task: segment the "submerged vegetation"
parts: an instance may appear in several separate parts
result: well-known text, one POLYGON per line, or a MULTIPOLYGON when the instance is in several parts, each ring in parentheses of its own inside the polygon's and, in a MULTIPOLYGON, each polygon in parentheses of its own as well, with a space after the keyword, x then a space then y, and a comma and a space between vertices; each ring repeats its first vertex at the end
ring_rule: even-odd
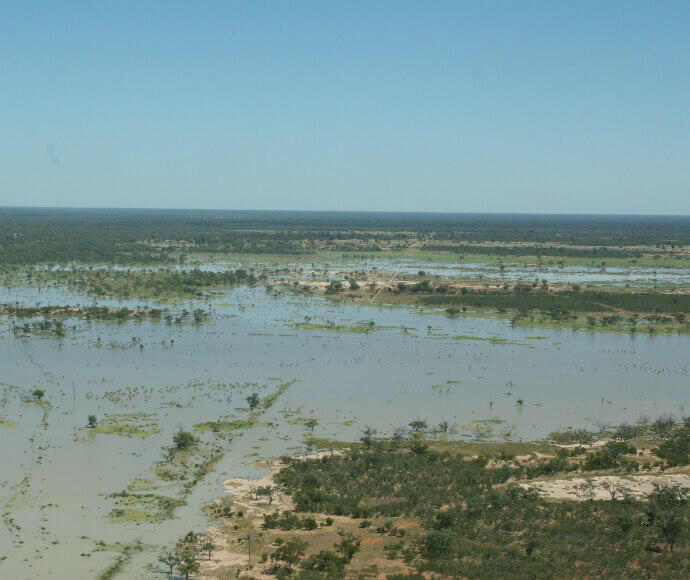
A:
POLYGON ((89 416, 87 426, 88 431, 82 429, 82 433, 107 434, 119 435, 130 438, 132 437, 145 438, 160 432, 159 424, 152 415, 147 413, 129 413, 127 414, 112 414, 105 417, 98 421, 95 415, 89 416))
MULTIPOLYGON (((210 272, 197 269, 187 270, 165 269, 160 268, 147 270, 115 269, 65 268, 61 269, 31 270, 20 276, 14 275, 7 280, 14 284, 61 285, 72 290, 81 291, 96 297, 109 297, 147 299, 202 298, 210 291, 231 288, 237 285, 254 285, 258 279, 251 273, 243 269, 210 272)), ((94 312, 102 318, 104 313, 94 312)))

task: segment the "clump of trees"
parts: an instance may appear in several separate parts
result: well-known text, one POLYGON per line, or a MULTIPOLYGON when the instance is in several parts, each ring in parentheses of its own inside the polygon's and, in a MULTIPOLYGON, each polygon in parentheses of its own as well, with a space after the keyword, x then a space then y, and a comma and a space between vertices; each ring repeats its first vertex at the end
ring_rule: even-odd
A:
POLYGON ((330 295, 341 293, 344 291, 344 284, 340 281, 332 281, 325 287, 325 294, 330 295))

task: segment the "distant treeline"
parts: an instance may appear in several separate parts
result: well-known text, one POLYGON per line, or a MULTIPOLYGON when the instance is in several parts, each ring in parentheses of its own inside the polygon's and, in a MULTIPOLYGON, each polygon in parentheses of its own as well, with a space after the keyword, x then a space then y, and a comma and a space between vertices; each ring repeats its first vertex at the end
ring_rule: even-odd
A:
MULTIPOLYGON (((656 216, 605 216, 381 213, 130 210, 44 209, 0 208, 0 264, 64 263, 69 261, 150 264, 171 262, 181 254, 197 252, 296 254, 309 252, 332 243, 340 249, 376 249, 376 244, 396 240, 413 239, 418 236, 432 237, 440 247, 446 242, 513 242, 594 246, 673 246, 690 244, 690 217, 656 216)), ((454 244, 454 251, 478 252, 477 247, 459 248, 454 244)), ((569 255, 566 250, 554 246, 554 255, 569 255)), ((591 256, 599 256, 599 249, 591 249, 591 256)), ((582 250, 570 249, 578 255, 584 255, 582 250)))

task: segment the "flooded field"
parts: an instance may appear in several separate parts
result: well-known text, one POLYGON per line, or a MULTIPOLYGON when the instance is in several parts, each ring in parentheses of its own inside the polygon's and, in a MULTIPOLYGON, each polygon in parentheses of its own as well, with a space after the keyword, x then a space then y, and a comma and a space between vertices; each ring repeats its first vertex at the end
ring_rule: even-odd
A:
MULTIPOLYGON (((690 269, 682 267, 609 266, 604 259, 595 265, 573 265, 513 263, 504 264, 498 261, 493 263, 481 262, 466 262, 450 257, 442 263, 431 258, 426 259, 409 257, 389 258, 360 258, 344 256, 330 256, 278 264, 256 258, 248 262, 251 266, 273 277, 280 276, 286 279, 304 278, 304 273, 316 279, 337 279, 343 275, 354 275, 366 273, 368 279, 386 280, 396 276, 416 276, 421 271, 427 275, 453 281, 472 283, 541 282, 545 280, 550 284, 574 284, 600 286, 630 286, 644 288, 690 288, 690 269)), ((247 260, 235 260, 224 262, 199 260, 195 262, 194 267, 211 270, 227 267, 247 267, 247 260)))
MULTIPOLYGON (((7 318, 0 329, 2 472, 0 477, 2 576, 16 578, 65 578, 97 576, 122 555, 122 545, 137 547, 122 563, 128 577, 156 577, 156 553, 191 529, 210 526, 200 508, 223 494, 222 480, 257 475, 253 460, 306 450, 308 437, 356 441, 365 425, 385 434, 418 418, 434 425, 447 420, 455 436, 471 440, 536 440, 557 429, 636 420, 641 415, 682 414, 688 395, 688 335, 629 335, 512 328, 504 321, 476 318, 449 318, 418 309, 357 306, 267 291, 261 288, 239 288, 204 302, 189 301, 166 308, 192 310, 201 306, 213 314, 203 323, 70 321, 64 338, 15 335, 7 318), (165 480, 160 473, 166 465, 164 451, 180 428, 192 430, 203 440, 210 453, 192 461, 212 460, 206 473, 190 486, 191 474, 165 480), (250 413, 245 397, 254 392, 272 403, 250 413), (173 506, 160 505, 160 496, 181 501, 173 506), (88 415, 97 416, 97 429, 87 428, 88 415), (41 400, 31 395, 37 388, 45 392, 41 400)), ((3 290, 1 303, 137 306, 142 300, 104 300, 62 291, 22 287, 3 290)))

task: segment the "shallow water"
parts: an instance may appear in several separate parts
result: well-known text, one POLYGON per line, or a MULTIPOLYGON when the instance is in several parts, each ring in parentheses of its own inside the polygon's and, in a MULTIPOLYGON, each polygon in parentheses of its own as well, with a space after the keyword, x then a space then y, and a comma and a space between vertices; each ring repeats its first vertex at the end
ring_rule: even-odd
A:
MULTIPOLYGON (((501 268, 500 263, 438 262, 413 258, 360 258, 335 255, 329 258, 312 259, 305 257, 302 261, 277 264, 255 257, 230 258, 225 260, 196 258, 185 264, 170 267, 181 272, 196 269, 217 272, 229 269, 245 268, 258 274, 262 272, 273 278, 289 280, 305 279, 305 272, 314 273, 313 279, 341 279, 343 274, 366 273, 366 279, 386 279, 399 276, 416 276, 421 271, 430 276, 437 276, 444 279, 469 282, 510 283, 521 282, 526 283, 546 281, 550 284, 573 284, 603 286, 611 285, 647 288, 690 288, 690 269, 685 268, 634 266, 629 267, 593 266, 521 265, 512 263, 501 268)), ((93 267, 89 269, 128 270, 156 270, 157 268, 131 266, 123 267, 109 265, 93 267)), ((52 266, 50 270, 67 269, 82 269, 82 266, 52 266)))
MULTIPOLYGON (((688 336, 597 334, 553 330, 512 328, 503 321, 469 318, 452 319, 405 309, 334 304, 324 300, 241 288, 206 303, 193 302, 180 306, 212 308, 215 317, 204 325, 169 325, 162 322, 77 322, 77 330, 63 339, 12 336, 7 319, 0 322, 0 416, 18 423, 15 427, 0 427, 0 498, 4 524, 0 529, 0 576, 11 578, 93 578, 115 558, 113 552, 94 552, 94 540, 129 543, 137 539, 152 547, 133 558, 124 577, 158 577, 145 566, 156 561, 157 546, 169 544, 191 529, 202 530, 210 524, 199 509, 223 493, 222 481, 231 477, 256 475, 252 454, 269 457, 304 449, 305 428, 287 419, 311 416, 319 420, 314 436, 356 440, 364 424, 386 433, 419 417, 433 425, 445 420, 458 428, 458 437, 501 439, 506 426, 515 425, 513 437, 533 440, 561 427, 592 427, 596 421, 611 423, 636 420, 641 415, 679 414, 688 400, 688 336), (257 388, 263 397, 293 378, 295 382, 259 420, 280 426, 257 425, 224 444, 227 452, 212 474, 199 484, 172 520, 160 523, 110 523, 106 516, 115 505, 106 495, 121 490, 163 458, 161 448, 170 445, 174 431, 224 416, 247 417, 245 395, 257 388), (162 431, 143 439, 80 432, 89 414, 144 412, 154 414, 162 431), (376 330, 368 333, 291 328, 290 322, 305 322, 305 315, 313 323, 352 324, 373 319, 376 330), (44 388, 50 407, 22 401, 20 396, 36 387, 44 388)), ((135 305, 152 301, 98 300, 56 289, 16 288, 0 292, 0 302, 135 305)))

